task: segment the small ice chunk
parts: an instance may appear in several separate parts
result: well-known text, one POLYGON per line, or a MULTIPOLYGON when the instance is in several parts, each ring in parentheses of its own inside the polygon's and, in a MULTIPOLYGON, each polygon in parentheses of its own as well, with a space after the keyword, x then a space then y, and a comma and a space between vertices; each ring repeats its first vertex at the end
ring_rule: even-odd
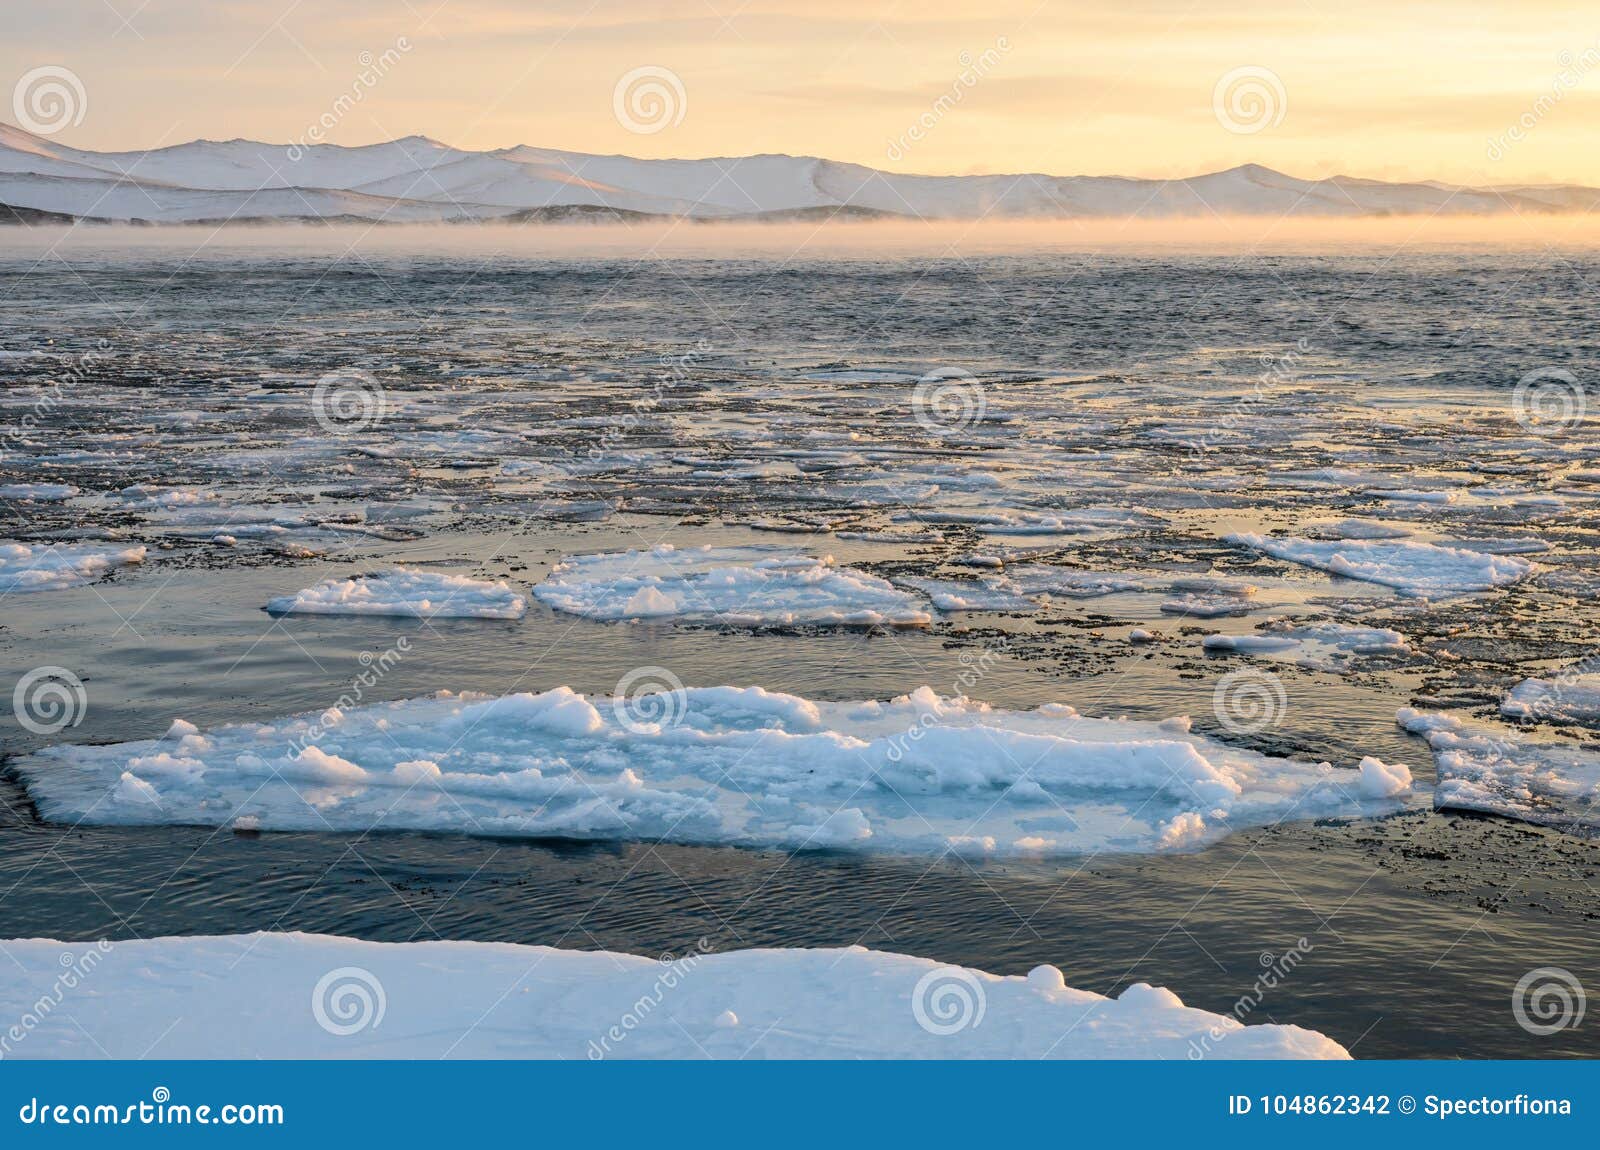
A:
POLYGON ((1408 793, 1412 787, 1413 780, 1409 768, 1403 764, 1387 764, 1372 755, 1362 759, 1359 765, 1360 777, 1359 787, 1363 796, 1374 798, 1389 798, 1408 793))
POLYGON ((1388 490, 1376 489, 1369 492, 1372 496, 1390 501, 1411 502, 1435 504, 1447 504, 1455 502, 1460 493, 1454 490, 1436 490, 1394 489, 1388 490))
POLYGON ((1162 613, 1204 618, 1245 615, 1254 607, 1248 599, 1230 596, 1213 596, 1187 595, 1180 598, 1162 602, 1159 608, 1162 613))
POLYGON ((1251 652, 1268 652, 1294 649, 1300 645, 1297 639, 1279 635, 1258 634, 1244 635, 1210 634, 1204 637, 1202 643, 1203 649, 1251 652))

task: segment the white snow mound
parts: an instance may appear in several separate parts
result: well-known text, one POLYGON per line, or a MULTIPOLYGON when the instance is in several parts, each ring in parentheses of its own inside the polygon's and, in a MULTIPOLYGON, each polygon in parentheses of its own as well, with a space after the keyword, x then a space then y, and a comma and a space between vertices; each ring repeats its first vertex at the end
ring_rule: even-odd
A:
POLYGON ((1185 1006, 1173 992, 1135 983, 1115 998, 1069 987, 1053 966, 1005 977, 862 948, 744 950, 713 954, 703 939, 671 959, 500 943, 450 942, 378 943, 307 934, 262 933, 101 943, 6 940, 9 973, 0 983, 0 1016, 39 1020, 6 1054, 18 1058, 136 1058, 153 1048, 175 1059, 316 1058, 480 1059, 919 1058, 1187 1059, 1198 1049, 1209 1059, 1346 1059, 1340 1044, 1314 1031, 1283 1024, 1244 1025, 1232 1018, 1185 1006), (32 1007, 57 987, 64 971, 76 975, 71 1009, 38 1016, 32 1007))

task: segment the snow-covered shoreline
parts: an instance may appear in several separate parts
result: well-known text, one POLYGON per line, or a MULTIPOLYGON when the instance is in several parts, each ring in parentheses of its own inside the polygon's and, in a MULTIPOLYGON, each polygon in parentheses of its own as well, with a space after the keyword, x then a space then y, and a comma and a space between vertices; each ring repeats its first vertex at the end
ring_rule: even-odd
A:
POLYGON ((447 942, 380 943, 311 934, 256 933, 243 935, 68 943, 46 940, 0 941, 16 966, 0 986, 0 1058, 372 1058, 435 1059, 774 1058, 1345 1059, 1345 1048, 1319 1033, 1290 1025, 1255 1025, 1184 1005, 1174 993, 1138 982, 1111 998, 1069 987, 1052 965, 1005 977, 862 948, 746 950, 716 953, 702 939, 683 954, 655 957, 499 943, 447 942))

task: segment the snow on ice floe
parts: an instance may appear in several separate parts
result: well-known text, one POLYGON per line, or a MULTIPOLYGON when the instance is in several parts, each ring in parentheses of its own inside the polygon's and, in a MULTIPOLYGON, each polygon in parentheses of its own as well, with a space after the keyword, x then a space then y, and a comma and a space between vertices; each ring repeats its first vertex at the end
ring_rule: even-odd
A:
POLYGON ((520 619, 526 612, 526 599, 504 581, 485 581, 459 575, 397 567, 381 573, 345 579, 329 579, 294 594, 270 599, 265 608, 270 614, 323 614, 396 616, 426 618, 520 619))
POLYGON ((920 600, 880 578, 852 568, 837 566, 831 556, 815 557, 756 546, 678 548, 662 544, 652 549, 567 557, 532 591, 537 599, 556 610, 599 620, 677 619, 718 622, 735 626, 766 626, 799 624, 923 626, 932 619, 920 600))
POLYGON ((1534 823, 1591 828, 1600 827, 1600 814, 1595 805, 1600 798, 1600 753, 1554 742, 1537 742, 1502 728, 1448 714, 1403 708, 1396 714, 1399 726, 1426 739, 1433 750, 1438 780, 1435 791, 1435 807, 1483 811, 1534 823))
POLYGON ((962 698, 941 698, 926 687, 888 702, 820 702, 752 687, 692 688, 634 700, 583 696, 566 688, 497 698, 443 695, 195 732, 184 724, 160 739, 109 745, 49 747, 15 764, 43 818, 66 823, 230 825, 243 816, 262 829, 364 831, 382 828, 515 836, 863 850, 908 854, 962 853, 1055 855, 1094 851, 1148 851, 1199 846, 1237 828, 1280 820, 1385 813, 1398 807, 1360 792, 1357 772, 1319 763, 1267 757, 1190 733, 1188 719, 1146 722, 1084 718, 1065 705, 1011 712, 962 698))
POLYGON ((1485 591, 1521 581, 1538 569, 1532 563, 1516 557, 1408 541, 1370 540, 1326 541, 1245 533, 1228 535, 1224 541, 1259 551, 1274 557, 1349 578, 1381 584, 1413 596, 1450 595, 1485 591))
POLYGON ((134 1057, 155 1047, 177 1059, 282 1058, 764 1058, 1346 1059, 1345 1048, 1315 1031, 1280 1023, 1253 1024, 1184 1005, 1174 992, 1137 982, 1113 998, 1069 987, 1058 968, 1041 964, 1026 975, 1002 976, 864 948, 769 948, 716 953, 708 940, 689 943, 672 958, 463 940, 383 943, 309 934, 261 933, 226 936, 140 939, 109 944, 6 939, 11 971, 0 983, 0 1013, 12 1018, 35 1017, 33 1005, 59 987, 63 971, 90 969, 94 993, 75 996, 72 1011, 43 1015, 7 1057, 44 1058, 134 1057))
POLYGON ((1500 707, 1502 715, 1520 720, 1593 725, 1600 717, 1600 673, 1591 660, 1561 672, 1550 679, 1531 678, 1518 683, 1502 701, 1500 707))
POLYGON ((142 546, 122 548, 78 544, 0 543, 0 593, 54 590, 78 586, 92 581, 117 566, 140 563, 145 559, 146 549, 142 546))
POLYGON ((69 484, 51 483, 18 483, 0 485, 0 500, 23 502, 57 502, 72 498, 81 493, 78 487, 69 484))
POLYGON ((1245 635, 1214 634, 1205 636, 1201 645, 1208 651, 1236 652, 1285 659, 1310 669, 1334 671, 1345 671, 1359 658, 1383 655, 1409 655, 1412 649, 1406 636, 1391 629, 1332 623, 1320 623, 1298 626, 1278 626, 1268 630, 1245 635))

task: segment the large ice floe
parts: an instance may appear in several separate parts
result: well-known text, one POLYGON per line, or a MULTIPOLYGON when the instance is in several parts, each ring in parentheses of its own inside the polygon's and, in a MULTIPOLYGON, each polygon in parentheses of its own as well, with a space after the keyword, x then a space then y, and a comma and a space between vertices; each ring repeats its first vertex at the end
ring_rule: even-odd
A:
POLYGON ((1326 541, 1245 533, 1226 536, 1226 542, 1256 550, 1270 556, 1349 578, 1386 585, 1409 595, 1425 597, 1481 592, 1520 581, 1537 570, 1534 564, 1516 557, 1409 541, 1371 540, 1326 541))
POLYGON ((1011 712, 962 698, 942 698, 926 687, 888 702, 818 702, 753 687, 693 688, 635 698, 586 697, 564 688, 497 698, 449 695, 198 731, 180 722, 162 739, 95 746, 59 746, 19 759, 15 767, 44 819, 63 822, 230 825, 291 830, 416 829, 499 835, 885 851, 904 854, 1055 855, 1091 851, 1146 851, 1199 846, 1237 828, 1289 819, 1386 813, 1402 805, 1392 797, 1366 794, 1355 771, 1257 754, 1190 733, 1187 719, 1152 722, 1084 718, 1065 705, 1011 712))
POLYGON ((459 575, 399 567, 384 572, 345 579, 329 579, 291 595, 270 599, 265 608, 270 614, 321 614, 397 616, 427 618, 450 618, 519 619, 526 613, 526 599, 504 581, 485 581, 459 575))
POLYGON ((319 1058, 607 1059, 710 1058, 1346 1059, 1342 1045, 1314 1031, 1280 1023, 1245 1025, 1234 1018, 1187 1006, 1171 991, 1136 982, 1112 997, 1068 987, 1057 967, 1043 965, 1024 975, 1002 976, 864 948, 738 950, 713 954, 703 939, 662 958, 501 943, 439 941, 384 943, 306 934, 259 934, 87 943, 7 939, 8 976, 0 982, 0 1015, 34 1022, 7 1046, 5 1058, 138 1058, 152 1049, 176 1059, 319 1058), (34 1005, 57 994, 68 976, 72 1009, 40 1014, 34 1005))
POLYGON ((1600 753, 1554 742, 1539 742, 1484 723, 1444 714, 1403 707, 1396 715, 1399 726, 1426 739, 1433 750, 1438 780, 1435 791, 1435 807, 1483 811, 1525 821, 1563 827, 1600 828, 1600 753))
POLYGON ((923 602, 870 573, 836 565, 831 556, 814 557, 758 546, 678 548, 663 544, 652 549, 567 557, 532 591, 538 599, 556 610, 600 620, 676 619, 714 621, 740 627, 801 624, 922 626, 932 619, 923 602))
POLYGON ((117 566, 141 563, 147 551, 143 546, 111 547, 78 544, 0 543, 0 594, 63 589, 91 582, 117 566))

